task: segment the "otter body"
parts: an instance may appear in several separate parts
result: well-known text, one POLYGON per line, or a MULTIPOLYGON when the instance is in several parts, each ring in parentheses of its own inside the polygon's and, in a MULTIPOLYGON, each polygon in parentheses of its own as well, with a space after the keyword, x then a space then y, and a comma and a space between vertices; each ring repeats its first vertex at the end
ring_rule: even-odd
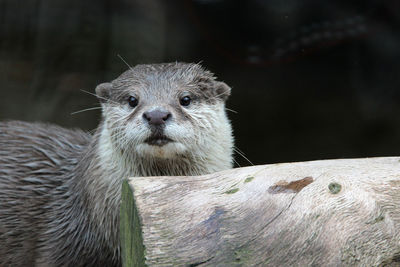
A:
POLYGON ((168 64, 139 65, 127 71, 110 83, 101 84, 95 89, 102 106, 102 120, 94 136, 79 130, 70 130, 50 124, 15 122, 0 122, 0 266, 97 266, 121 266, 119 238, 119 218, 120 190, 123 179, 131 176, 201 175, 231 168, 233 143, 230 124, 225 114, 225 102, 231 91, 225 83, 216 81, 214 76, 197 64, 172 63, 168 64))

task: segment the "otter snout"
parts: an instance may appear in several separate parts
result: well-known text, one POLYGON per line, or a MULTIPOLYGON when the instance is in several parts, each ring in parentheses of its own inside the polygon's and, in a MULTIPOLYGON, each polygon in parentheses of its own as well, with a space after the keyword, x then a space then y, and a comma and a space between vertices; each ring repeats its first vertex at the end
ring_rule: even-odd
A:
POLYGON ((165 124, 172 116, 172 114, 168 111, 160 109, 154 109, 156 110, 148 111, 143 113, 143 117, 147 123, 151 126, 161 126, 165 124))
POLYGON ((172 116, 171 112, 168 111, 162 108, 155 108, 157 109, 150 110, 143 113, 143 119, 148 125, 151 131, 150 135, 145 141, 148 145, 162 146, 172 141, 172 140, 165 135, 165 129, 166 123, 170 120, 172 116))

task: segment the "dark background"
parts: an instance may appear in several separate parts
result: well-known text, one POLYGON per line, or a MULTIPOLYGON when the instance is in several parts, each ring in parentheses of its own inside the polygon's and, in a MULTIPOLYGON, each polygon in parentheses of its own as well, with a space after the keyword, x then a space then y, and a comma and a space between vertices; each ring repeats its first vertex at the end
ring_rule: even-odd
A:
MULTIPOLYGON (((227 107, 239 113, 229 112, 235 131, 236 144, 254 164, 351 157, 387 156, 400 154, 400 0, 327 1, 313 0, 252 0, 248 1, 230 0, 117 0, 0 0, 0 119, 15 119, 33 121, 48 121, 69 127, 78 127, 88 130, 95 129, 101 113, 97 110, 70 115, 73 111, 98 106, 96 98, 80 90, 94 91, 95 85, 115 78, 128 68, 117 55, 131 64, 177 61, 200 62, 233 88, 227 107)), ((237 155, 236 159, 242 167, 250 164, 237 155)))

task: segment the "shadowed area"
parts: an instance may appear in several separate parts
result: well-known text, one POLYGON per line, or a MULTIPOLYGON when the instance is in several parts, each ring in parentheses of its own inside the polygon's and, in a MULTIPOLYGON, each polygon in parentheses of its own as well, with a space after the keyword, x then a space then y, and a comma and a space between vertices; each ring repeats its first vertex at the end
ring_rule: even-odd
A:
MULTIPOLYGON (((394 0, 340 1, 281 1, 174 0, 166 2, 159 0, 140 1, 136 0, 90 0, 86 1, 70 0, 49 1, 41 0, 25 0, 23 6, 16 0, 0 0, 0 119, 15 119, 31 121, 47 121, 70 127, 79 127, 92 131, 97 125, 100 114, 96 98, 82 91, 94 92, 96 85, 114 78, 128 68, 127 64, 185 61, 200 62, 233 88, 227 107, 235 130, 236 146, 255 164, 334 158, 397 155, 400 147, 400 77, 397 72, 400 68, 399 1, 394 0), (85 109, 91 109, 81 113, 70 114, 85 109)), ((251 164, 237 152, 236 159, 239 165, 244 166, 251 164)))

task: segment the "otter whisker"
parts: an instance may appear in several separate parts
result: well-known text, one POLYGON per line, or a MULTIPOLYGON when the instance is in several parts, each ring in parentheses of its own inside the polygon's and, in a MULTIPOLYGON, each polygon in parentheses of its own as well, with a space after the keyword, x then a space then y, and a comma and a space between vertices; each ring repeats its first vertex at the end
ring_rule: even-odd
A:
POLYGON ((118 105, 121 104, 117 102, 110 99, 99 96, 97 94, 93 93, 90 92, 82 89, 79 90, 88 94, 104 100, 108 102, 111 102, 118 105))
POLYGON ((119 125, 113 124, 108 126, 111 128, 109 128, 112 132, 116 131, 117 132, 123 131, 127 128, 126 127, 125 125, 119 125))
POLYGON ((234 146, 234 150, 235 149, 242 153, 243 154, 245 154, 243 151, 236 146, 234 146))
POLYGON ((81 110, 70 113, 70 115, 73 115, 84 112, 94 110, 102 109, 102 107, 91 107, 93 108, 88 108, 81 110))
POLYGON ((120 127, 125 127, 122 125, 117 125, 128 118, 124 116, 125 117, 118 117, 120 118, 115 117, 117 118, 112 118, 112 124, 110 126, 114 127, 112 126, 116 125, 120 127))
POLYGON ((235 146, 234 149, 234 151, 248 162, 253 166, 255 165, 245 156, 245 155, 240 149, 235 146))
POLYGON ((240 168, 241 166, 233 157, 232 159, 236 165, 240 168))
POLYGON ((120 54, 117 54, 117 58, 118 57, 128 66, 130 70, 133 70, 133 68, 128 64, 126 60, 124 60, 120 54))
MULTIPOLYGON (((111 126, 116 125, 125 120, 129 118, 129 113, 128 115, 122 116, 115 116, 109 117, 111 118, 107 121, 112 122, 111 126)), ((119 126, 122 127, 124 126, 119 126)))
POLYGON ((224 109, 233 113, 238 114, 238 112, 232 109, 226 108, 224 109))
POLYGON ((211 99, 217 99, 218 97, 223 95, 227 93, 224 93, 226 92, 222 93, 212 97, 209 98, 211 99))

